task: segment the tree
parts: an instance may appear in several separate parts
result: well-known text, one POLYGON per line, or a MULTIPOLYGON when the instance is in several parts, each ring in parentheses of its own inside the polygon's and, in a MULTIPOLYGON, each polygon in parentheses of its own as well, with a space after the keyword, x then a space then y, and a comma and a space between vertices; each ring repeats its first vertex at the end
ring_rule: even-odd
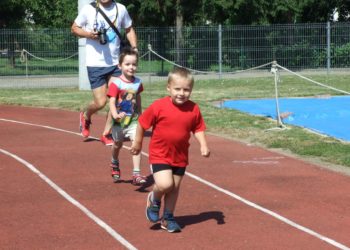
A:
MULTIPOLYGON (((345 21, 349 20, 350 8, 350 0, 276 0, 272 1, 266 0, 157 0, 120 0, 120 2, 126 5, 133 19, 135 26, 152 27, 164 27, 175 26, 180 15, 184 26, 198 26, 207 24, 207 23, 228 25, 251 24, 288 23, 307 22, 320 22, 331 21, 335 10, 339 13, 339 21, 345 21)), ((52 28, 62 28, 70 26, 77 14, 78 0, 0 0, 0 28, 19 28, 29 26, 52 28)))
POLYGON ((349 21, 350 19, 350 1, 348 0, 338 0, 336 4, 336 8, 335 11, 337 11, 339 15, 339 21, 349 21))
POLYGON ((78 0, 54 0, 56 1, 48 0, 21 0, 25 3, 27 13, 31 14, 29 17, 31 22, 37 27, 54 28, 69 28, 74 20, 77 14, 78 8, 78 0))
MULTIPOLYGON (((4 29, 15 28, 22 28, 25 22, 26 10, 21 0, 15 1, 17 0, 2 0, 0 3, 0 28, 4 29)), ((15 52, 17 48, 18 42, 14 33, 15 32, 7 32, 5 38, 5 39, 2 43, 0 48, 3 47, 7 52, 8 63, 11 67, 15 67, 15 52)))
POLYGON ((22 0, 1 0, 0 3, 0 28, 18 28, 23 27, 24 23, 25 23, 26 11, 26 6, 24 5, 22 0))
POLYGON ((53 1, 45 0, 0 0, 0 28, 22 28, 30 26, 50 28, 59 28, 70 27, 77 13, 78 7, 78 1, 74 0, 57 0, 53 1))
POLYGON ((299 2, 300 16, 301 17, 297 21, 303 23, 314 22, 323 22, 332 21, 333 15, 333 13, 337 5, 337 0, 304 0, 299 2))

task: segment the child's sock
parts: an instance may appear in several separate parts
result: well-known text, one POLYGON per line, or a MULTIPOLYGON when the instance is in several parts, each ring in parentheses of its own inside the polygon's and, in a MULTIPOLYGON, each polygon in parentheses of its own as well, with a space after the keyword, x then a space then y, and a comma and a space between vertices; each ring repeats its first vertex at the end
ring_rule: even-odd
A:
POLYGON ((137 176, 140 175, 140 170, 133 170, 133 176, 137 176))
POLYGON ((114 159, 112 156, 111 163, 114 165, 119 166, 119 159, 114 159))
POLYGON ((151 200, 154 205, 160 206, 161 202, 160 200, 156 200, 154 197, 154 193, 152 190, 151 200))

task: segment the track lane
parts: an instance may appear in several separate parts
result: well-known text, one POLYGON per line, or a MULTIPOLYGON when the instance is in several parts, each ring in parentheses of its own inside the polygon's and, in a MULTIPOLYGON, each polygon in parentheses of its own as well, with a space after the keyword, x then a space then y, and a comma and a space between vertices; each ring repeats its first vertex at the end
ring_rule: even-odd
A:
MULTIPOLYGON (((21 147, 21 153, 29 156, 35 162, 44 162, 45 172, 57 181, 66 186, 82 200, 97 210, 98 214, 116 228, 132 238, 137 247, 144 250, 155 244, 159 229, 155 226, 148 230, 149 225, 144 217, 144 200, 149 189, 141 190, 136 189, 128 183, 121 183, 117 185, 110 184, 110 179, 108 165, 110 154, 108 148, 95 141, 81 143, 81 137, 64 135, 58 132, 49 132, 36 136, 38 144, 32 144, 32 148, 27 150, 21 147), (51 148, 51 158, 42 152, 43 148, 51 148), (94 156, 92 160, 83 153, 82 149, 94 156), (56 146, 52 147, 50 143, 55 142, 56 146), (115 211, 119 214, 104 211, 115 211), (62 164, 66 166, 59 168, 62 164)), ((320 249, 334 249, 328 244, 299 232, 291 234, 294 230, 255 211, 211 189, 204 188, 204 193, 202 185, 186 177, 184 183, 177 214, 180 224, 185 227, 183 233, 175 235, 161 234, 162 239, 157 239, 156 245, 168 247, 170 249, 175 246, 169 245, 169 239, 180 239, 175 245, 184 249, 194 248, 221 249, 237 246, 253 249, 262 244, 268 246, 283 246, 287 249, 293 249, 297 246, 305 246, 305 244, 314 244, 320 249), (231 237, 232 233, 238 237, 234 242, 231 237), (267 227, 273 231, 266 231, 267 227), (237 221, 241 222, 236 226, 237 221)), ((283 204, 283 195, 274 201, 266 193, 274 189, 275 184, 265 190, 266 186, 259 187, 263 183, 268 182, 268 178, 263 182, 262 173, 282 168, 277 166, 254 169, 254 164, 248 168, 238 164, 232 168, 233 161, 245 157, 252 159, 245 145, 235 145, 231 141, 210 137, 210 143, 217 146, 213 149, 213 157, 208 161, 198 158, 196 144, 192 142, 193 150, 189 171, 231 190, 238 192, 274 208, 284 213, 289 210, 283 204), (238 152, 240 147, 244 148, 242 153, 238 152)), ((35 116, 23 120, 37 122, 43 124, 72 129, 72 125, 76 126, 75 119, 76 113, 68 115, 63 111, 55 111, 54 119, 46 115, 42 115, 34 109, 35 116), (69 121, 59 120, 61 116, 67 116, 69 121)), ((18 141, 13 141, 13 146, 19 143, 25 134, 21 134, 24 129, 20 126, 17 131, 5 134, 19 134, 18 141)), ((266 156, 266 150, 254 149, 254 157, 277 157, 275 156, 266 156)), ((131 162, 129 154, 122 154, 124 162, 131 162)), ((98 121, 92 125, 97 127, 103 125, 103 118, 98 121)), ((348 215, 344 214, 342 224, 347 225, 348 215)), ((305 210, 302 205, 298 207, 294 205, 296 210, 300 209, 305 210)), ((317 167, 311 166, 316 172, 321 170, 317 167)), ((148 169, 146 160, 142 166, 148 169)), ((126 173, 126 178, 131 170, 130 166, 126 173)), ((337 238, 342 230, 334 234, 337 238)), ((310 168, 310 164, 305 164, 305 168, 310 168)), ((266 173, 271 179, 273 175, 266 173)), ((276 179, 284 179, 276 175, 276 179)), ((319 227, 324 230, 321 222, 319 227)), ((278 188, 283 189, 283 183, 278 188)), ((293 158, 291 163, 296 164, 293 158)))

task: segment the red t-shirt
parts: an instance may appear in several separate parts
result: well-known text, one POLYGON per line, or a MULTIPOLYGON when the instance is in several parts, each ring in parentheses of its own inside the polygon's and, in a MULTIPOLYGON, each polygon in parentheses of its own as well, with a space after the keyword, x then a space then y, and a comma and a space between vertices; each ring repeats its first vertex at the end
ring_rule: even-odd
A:
POLYGON ((142 113, 139 119, 140 125, 146 130, 152 127, 152 135, 149 147, 149 160, 151 164, 167 164, 179 167, 186 167, 188 164, 188 155, 190 134, 206 130, 206 126, 201 114, 200 110, 197 104, 189 100, 184 104, 179 106, 174 104, 169 96, 155 101, 142 113))

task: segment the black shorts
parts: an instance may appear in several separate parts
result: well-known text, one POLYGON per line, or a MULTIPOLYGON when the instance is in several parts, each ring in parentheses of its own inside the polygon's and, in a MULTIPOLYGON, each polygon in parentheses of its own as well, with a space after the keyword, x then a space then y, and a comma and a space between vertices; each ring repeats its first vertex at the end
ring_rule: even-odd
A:
POLYGON ((172 170, 173 175, 177 175, 182 176, 185 174, 186 168, 187 167, 179 167, 173 166, 166 164, 151 164, 151 169, 152 173, 155 173, 164 170, 172 170))
POLYGON ((120 69, 116 66, 111 66, 107 67, 87 67, 89 82, 90 80, 91 89, 94 89, 103 86, 103 85, 108 83, 108 81, 109 77, 114 76, 119 76, 121 73, 120 69))

